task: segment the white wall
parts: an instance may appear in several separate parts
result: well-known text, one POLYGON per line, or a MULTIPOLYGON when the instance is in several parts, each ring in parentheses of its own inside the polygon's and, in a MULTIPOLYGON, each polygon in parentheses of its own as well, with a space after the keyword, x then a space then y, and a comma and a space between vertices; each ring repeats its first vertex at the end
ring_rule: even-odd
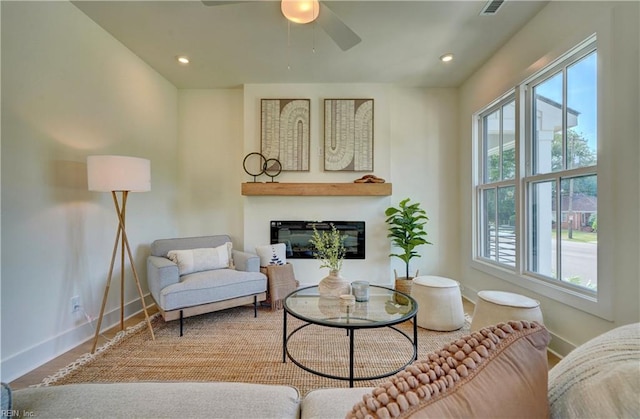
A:
MULTIPOLYGON (((419 269, 422 274, 451 272, 455 270, 455 263, 446 266, 456 252, 456 239, 450 240, 445 233, 455 226, 455 210, 443 215, 443 208, 455 208, 456 194, 450 191, 457 183, 441 179, 456 179, 456 169, 445 161, 455 161, 455 125, 450 118, 455 118, 455 90, 426 91, 422 89, 397 89, 388 85, 368 84, 270 84, 266 85, 246 85, 244 91, 244 155, 260 150, 260 98, 307 98, 311 100, 310 170, 306 172, 284 172, 276 179, 281 182, 351 182, 364 174, 360 172, 324 172, 323 167, 323 103, 325 98, 374 98, 374 173, 392 183, 394 192, 391 197, 284 197, 252 196, 244 198, 244 242, 247 250, 253 250, 256 246, 269 243, 269 221, 274 220, 359 220, 367 222, 366 260, 345 260, 341 275, 350 280, 362 279, 378 284, 391 285, 394 267, 402 276, 403 264, 398 258, 389 259, 390 247, 384 213, 385 209, 406 197, 421 203, 434 221, 426 227, 435 246, 425 246, 419 250, 425 257, 412 261, 411 270, 419 269), (445 122, 445 127, 434 121, 445 122)), ((292 260, 298 280, 305 285, 315 284, 328 273, 319 270, 318 260, 292 260)), ((244 174, 244 181, 250 181, 250 177, 244 174)))
MULTIPOLYGON (((457 99, 455 89, 426 89, 396 88, 386 85, 295 84, 291 85, 247 85, 241 90, 183 90, 179 92, 180 189, 179 220, 181 233, 187 235, 227 232, 231 234, 237 247, 253 252, 256 246, 269 243, 269 221, 275 219, 331 219, 364 220, 367 224, 367 260, 346 260, 342 274, 350 280, 365 279, 378 284, 391 284, 394 267, 401 274, 404 265, 397 259, 389 259, 390 245, 384 220, 384 210, 407 196, 421 203, 432 219, 426 227, 433 245, 420 248, 423 257, 413 260, 410 268, 422 272, 456 277, 458 236, 452 233, 457 227, 457 170, 453 162, 457 161, 456 120, 457 99), (260 98, 309 98, 311 102, 311 145, 310 172, 284 172, 276 179, 282 182, 350 182, 364 174, 357 172, 323 172, 322 132, 323 98, 352 98, 374 98, 374 173, 393 183, 394 194, 390 197, 288 197, 240 196, 240 183, 252 180, 242 169, 242 160, 246 154, 260 150, 260 98)), ((326 273, 318 270, 319 262, 312 260, 292 260, 299 280, 305 285, 317 283, 326 273)))
MULTIPOLYGON (((395 205, 401 200, 408 197, 421 203, 430 219, 426 226, 427 238, 432 244, 420 248, 421 257, 411 263, 423 275, 440 275, 456 279, 460 276, 458 254, 459 245, 458 224, 459 211, 458 198, 458 160, 459 148, 456 140, 458 133, 458 110, 457 89, 429 89, 395 88, 392 92, 392 113, 391 126, 392 138, 390 144, 391 168, 391 177, 395 179, 393 200, 395 205)), ((402 271, 402 262, 395 258, 391 261, 400 276, 402 271)))
MULTIPOLYGON (((84 310, 91 316, 98 316, 117 226, 111 195, 87 191, 86 156, 93 154, 122 154, 151 159, 152 188, 150 192, 130 195, 127 211, 128 234, 143 288, 147 290, 145 262, 148 244, 159 236, 175 235, 177 227, 172 213, 176 203, 177 90, 69 2, 2 2, 2 212, 1 331, 2 381, 10 381, 91 337, 95 328, 81 314, 71 314, 70 297, 79 296, 84 310)), ((138 293, 127 268, 127 314, 139 309, 138 293)), ((119 295, 114 288, 107 307, 108 317, 103 325, 110 325, 118 317, 119 295)))
POLYGON ((573 347, 611 328, 640 320, 639 300, 640 294, 639 268, 640 238, 638 215, 640 211, 638 182, 640 165, 638 107, 640 93, 639 80, 639 2, 551 2, 469 79, 460 88, 460 162, 460 225, 462 277, 466 292, 473 300, 477 291, 484 289, 496 289, 526 294, 540 300, 546 324, 554 336, 550 347, 564 354, 573 347), (599 124, 599 230, 598 282, 601 291, 611 290, 612 321, 603 319, 505 281, 474 268, 471 263, 472 244, 472 115, 594 32, 598 37, 599 72, 601 76, 599 111, 603 117, 599 124))
POLYGON ((178 175, 178 201, 176 211, 176 217, 182 237, 212 234, 229 234, 237 247, 243 248, 243 222, 242 197, 240 193, 240 185, 243 180, 241 164, 243 157, 243 89, 220 89, 218 90, 179 90, 179 146, 176 158, 179 162, 178 175))

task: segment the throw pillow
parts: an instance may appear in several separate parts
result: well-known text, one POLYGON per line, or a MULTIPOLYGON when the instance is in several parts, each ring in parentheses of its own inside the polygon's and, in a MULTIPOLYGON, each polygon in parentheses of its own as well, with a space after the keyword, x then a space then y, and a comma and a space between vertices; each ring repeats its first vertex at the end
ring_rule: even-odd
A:
POLYGON ((551 418, 625 418, 638 417, 640 410, 640 331, 640 322, 616 328, 596 337, 577 347, 552 368, 549 374, 549 398, 551 418))
POLYGON ((547 418, 549 414, 547 395, 547 346, 550 339, 548 331, 541 324, 524 321, 511 321, 482 329, 463 337, 415 362, 365 395, 361 401, 347 414, 347 418, 470 417, 510 417, 547 418))
POLYGON ((271 265, 282 265, 286 264, 286 245, 283 243, 276 243, 278 244, 265 245, 256 247, 256 252, 260 259, 260 266, 265 267, 271 265))
POLYGON ((213 248, 201 248, 181 250, 172 250, 167 253, 168 258, 178 265, 179 275, 184 275, 196 272, 218 269, 233 268, 231 256, 232 248, 232 242, 228 242, 220 246, 213 248))

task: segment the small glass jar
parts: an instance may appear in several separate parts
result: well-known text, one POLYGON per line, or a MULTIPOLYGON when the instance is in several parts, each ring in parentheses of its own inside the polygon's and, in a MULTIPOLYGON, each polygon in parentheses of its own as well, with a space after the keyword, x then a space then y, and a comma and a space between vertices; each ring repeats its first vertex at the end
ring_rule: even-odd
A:
POLYGON ((352 292, 355 298, 355 302, 365 302, 369 301, 369 282, 365 281, 355 281, 351 283, 352 292))

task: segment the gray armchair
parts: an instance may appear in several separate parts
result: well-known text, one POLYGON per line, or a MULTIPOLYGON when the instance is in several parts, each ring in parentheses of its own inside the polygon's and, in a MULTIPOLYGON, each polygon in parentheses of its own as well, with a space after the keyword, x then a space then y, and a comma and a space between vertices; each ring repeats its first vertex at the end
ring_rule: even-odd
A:
POLYGON ((260 270, 260 261, 259 256, 237 250, 232 250, 232 262, 236 267, 196 271, 181 275, 178 265, 168 257, 169 252, 176 251, 216 248, 232 241, 228 235, 215 235, 198 237, 165 239, 155 240, 151 246, 151 254, 147 260, 147 279, 150 292, 159 310, 165 321, 180 319, 180 335, 183 335, 183 318, 252 303, 254 304, 254 317, 257 316, 257 303, 266 300, 267 278, 260 270))

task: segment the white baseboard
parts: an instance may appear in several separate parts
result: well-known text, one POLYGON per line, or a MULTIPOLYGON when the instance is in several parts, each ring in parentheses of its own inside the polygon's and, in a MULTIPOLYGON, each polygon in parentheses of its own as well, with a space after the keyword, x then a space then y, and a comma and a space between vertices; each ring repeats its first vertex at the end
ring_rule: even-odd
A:
POLYGON ((557 335, 549 331, 551 335, 551 341, 547 350, 559 358, 563 358, 576 348, 576 345, 569 342, 557 335))
MULTIPOLYGON (((90 322, 86 320, 77 326, 43 342, 26 349, 21 352, 1 361, 0 367, 1 381, 8 383, 24 375, 89 340, 94 338, 97 320, 90 322)), ((118 307, 105 313, 102 323, 103 331, 115 326, 120 322, 120 311, 118 307)), ((142 312, 142 305, 139 298, 125 304, 125 319, 142 312)), ((144 301, 148 300, 147 294, 144 301)))

